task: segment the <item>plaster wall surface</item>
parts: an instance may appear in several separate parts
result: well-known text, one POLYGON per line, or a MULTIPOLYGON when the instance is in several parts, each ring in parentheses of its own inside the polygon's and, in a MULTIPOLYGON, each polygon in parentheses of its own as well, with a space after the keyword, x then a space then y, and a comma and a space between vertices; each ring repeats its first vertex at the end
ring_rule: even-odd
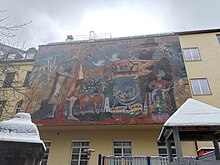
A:
MULTIPOLYGON (((70 164, 71 154, 71 144, 73 140, 81 140, 79 141, 88 140, 90 143, 89 148, 95 149, 95 152, 93 153, 89 162, 90 165, 97 165, 98 161, 98 154, 107 155, 113 155, 113 141, 118 140, 128 140, 132 142, 132 156, 158 156, 157 139, 160 133, 161 127, 156 128, 140 129, 139 128, 135 129, 118 129, 98 130, 94 129, 88 130, 83 129, 81 130, 44 130, 40 131, 41 139, 46 140, 51 140, 50 153, 49 151, 48 165, 70 164)), ((194 143, 190 142, 184 142, 183 152, 186 154, 190 154, 190 156, 196 156, 195 150, 194 143)))
POLYGON ((185 60, 186 72, 187 70, 188 79, 207 78, 210 87, 211 93, 211 95, 204 95, 196 96, 192 94, 192 98, 219 108, 220 108, 220 104, 219 100, 220 96, 220 90, 219 86, 220 82, 220 71, 219 73, 220 67, 219 65, 220 61, 220 46, 216 36, 217 33, 204 33, 204 34, 182 35, 179 37, 182 50, 185 48, 192 48, 197 47, 199 50, 201 58, 201 61, 194 61, 186 62, 185 60))

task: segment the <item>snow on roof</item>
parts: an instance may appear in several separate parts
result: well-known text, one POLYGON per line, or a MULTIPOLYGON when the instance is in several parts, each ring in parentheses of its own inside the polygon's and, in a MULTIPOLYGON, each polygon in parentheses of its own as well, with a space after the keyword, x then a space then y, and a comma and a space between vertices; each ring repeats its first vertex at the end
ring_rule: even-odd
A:
POLYGON ((7 141, 20 142, 37 143, 41 143, 44 145, 40 138, 38 130, 35 124, 33 123, 32 123, 30 114, 24 113, 17 113, 12 119, 5 121, 0 122, 0 141, 7 141))
POLYGON ((201 102, 190 98, 166 121, 164 125, 165 127, 174 126, 220 126, 220 109, 207 104, 201 102))

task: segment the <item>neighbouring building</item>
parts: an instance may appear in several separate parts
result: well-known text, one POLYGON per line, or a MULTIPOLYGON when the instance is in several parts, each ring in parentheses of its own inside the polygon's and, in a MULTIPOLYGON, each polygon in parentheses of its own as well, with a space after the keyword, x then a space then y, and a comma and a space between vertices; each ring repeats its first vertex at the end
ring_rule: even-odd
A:
POLYGON ((33 69, 34 61, 34 57, 37 51, 35 48, 31 48, 26 51, 13 47, 5 45, 0 43, 0 98, 0 120, 12 118, 11 117, 22 110, 23 99, 25 98, 26 92, 26 88, 28 87, 32 69, 33 69))
MULTIPOLYGON (((54 43, 40 46, 35 59, 33 70, 31 74, 30 85, 27 90, 24 110, 31 114, 33 120, 38 126, 41 137, 45 142, 47 150, 41 164, 54 165, 67 164, 78 165, 97 164, 99 154, 121 156, 166 156, 165 146, 156 142, 165 121, 190 97, 220 108, 220 104, 218 100, 220 96, 219 79, 219 59, 220 49, 219 45, 220 37, 220 29, 211 29, 203 30, 141 36, 103 39, 94 39, 78 41, 70 40, 66 42, 54 43)), ((210 143, 185 142, 182 144, 184 156, 196 156, 198 148, 209 146, 210 143)))

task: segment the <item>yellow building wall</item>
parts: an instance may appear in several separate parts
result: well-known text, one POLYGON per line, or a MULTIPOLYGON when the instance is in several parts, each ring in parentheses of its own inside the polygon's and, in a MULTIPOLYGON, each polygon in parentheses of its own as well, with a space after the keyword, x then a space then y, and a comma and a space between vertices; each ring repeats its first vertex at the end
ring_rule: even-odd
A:
MULTIPOLYGON (((24 98, 26 91, 26 87, 22 87, 23 84, 27 73, 28 71, 32 71, 34 62, 17 62, 15 63, 7 64, 11 66, 6 67, 10 70, 7 72, 16 72, 14 80, 15 83, 16 81, 16 84, 12 84, 13 88, 0 88, 1 99, 3 100, 7 100, 6 105, 1 116, 0 115, 0 120, 5 120, 11 118, 15 113, 15 108, 18 102, 24 98), (4 94, 4 98, 3 96, 4 94)), ((0 76, 0 80, 4 80, 5 79, 5 75, 0 76)), ((7 73, 6 71, 2 73, 7 73)))
MULTIPOLYGON (((157 139, 161 130, 161 126, 156 128, 138 129, 140 128, 134 129, 114 129, 114 128, 106 130, 102 129, 103 130, 96 129, 90 128, 92 129, 87 129, 77 130, 40 130, 41 139, 46 140, 50 140, 51 142, 50 150, 49 154, 48 163, 47 165, 59 165, 63 164, 67 165, 70 164, 71 154, 71 144, 73 140, 89 140, 90 142, 89 147, 95 150, 90 159, 89 164, 92 165, 97 165, 98 161, 98 154, 107 155, 113 155, 113 140, 130 140, 132 143, 132 156, 158 156, 157 139)), ((196 156, 195 147, 194 142, 183 142, 183 151, 184 155, 191 156, 196 156)))
POLYGON ((207 95, 195 96, 192 93, 192 98, 211 105, 220 108, 220 100, 219 102, 220 94, 220 90, 219 86, 220 82, 220 71, 219 73, 220 67, 220 46, 216 36, 217 33, 204 33, 204 34, 182 35, 178 38, 180 38, 180 42, 182 49, 185 48, 198 47, 199 49, 200 55, 202 60, 200 61, 195 61, 185 62, 186 69, 188 77, 188 79, 199 78, 207 78, 211 91, 211 95, 207 95))
MULTIPOLYGON (((216 34, 220 34, 220 33, 203 33, 203 34, 181 35, 179 36, 180 40, 181 48, 187 48, 198 47, 200 53, 201 59, 201 61, 192 61, 186 62, 184 58, 187 73, 189 81, 190 79, 199 78, 207 78, 210 87, 211 93, 211 95, 206 95, 194 96, 192 92, 192 98, 219 108, 220 108, 220 100, 219 102, 220 94, 220 86, 219 88, 220 80, 220 46, 216 36, 216 34)), ((213 143, 211 142, 198 142, 198 148, 205 147, 213 147, 213 143)))

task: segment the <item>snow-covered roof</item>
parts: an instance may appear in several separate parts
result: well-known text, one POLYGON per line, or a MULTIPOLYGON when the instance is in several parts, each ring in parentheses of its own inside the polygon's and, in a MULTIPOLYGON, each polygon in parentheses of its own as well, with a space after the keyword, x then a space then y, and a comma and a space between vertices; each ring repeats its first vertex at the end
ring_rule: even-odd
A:
POLYGON ((37 143, 41 143, 44 145, 40 138, 38 130, 35 124, 33 123, 32 123, 30 114, 24 113, 18 113, 12 119, 5 121, 0 122, 0 141, 9 141, 18 142, 37 143))
POLYGON ((164 125, 165 127, 180 126, 220 126, 220 109, 207 104, 201 102, 190 98, 166 121, 164 125))

